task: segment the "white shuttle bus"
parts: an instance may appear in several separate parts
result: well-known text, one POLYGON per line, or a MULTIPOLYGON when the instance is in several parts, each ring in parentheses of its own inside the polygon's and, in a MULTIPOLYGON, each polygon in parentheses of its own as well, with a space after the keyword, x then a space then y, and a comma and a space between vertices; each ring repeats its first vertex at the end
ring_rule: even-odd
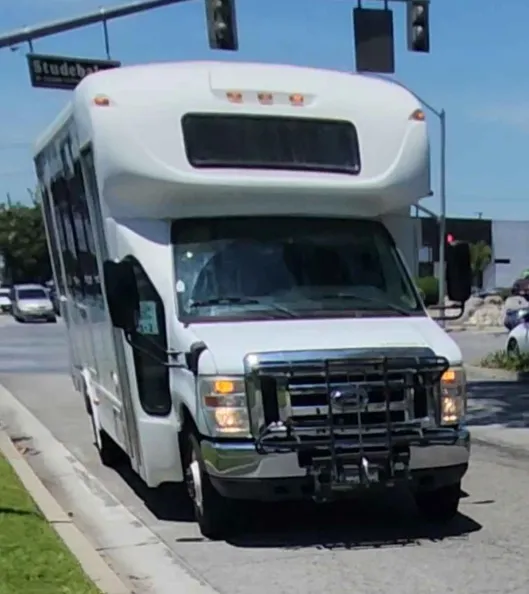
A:
MULTIPOLYGON (((172 481, 187 486, 202 534, 217 539, 232 527, 238 500, 314 499, 321 501, 349 495, 374 484, 389 488, 404 481, 414 494, 419 510, 432 520, 448 521, 457 513, 461 481, 469 464, 470 440, 465 424, 466 396, 461 350, 426 311, 410 274, 417 261, 409 207, 430 193, 429 143, 424 114, 415 96, 400 85, 366 76, 282 65, 201 63, 156 64, 121 68, 89 75, 78 85, 67 108, 36 144, 35 159, 56 285, 68 331, 73 382, 84 397, 103 464, 114 465, 126 458, 150 488, 172 481)), ((449 298, 462 304, 470 293, 468 244, 449 246, 446 273, 449 298)))

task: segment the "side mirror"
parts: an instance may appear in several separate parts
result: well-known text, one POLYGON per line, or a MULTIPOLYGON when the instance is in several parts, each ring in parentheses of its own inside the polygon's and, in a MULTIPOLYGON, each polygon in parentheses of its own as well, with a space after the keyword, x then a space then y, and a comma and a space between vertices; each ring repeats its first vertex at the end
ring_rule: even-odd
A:
POLYGON ((103 265, 104 278, 106 297, 109 309, 110 318, 114 327, 122 329, 126 332, 131 332, 135 330, 139 316, 139 295, 133 267, 131 263, 125 260, 120 262, 105 261, 103 265))
POLYGON ((466 242, 457 241, 447 246, 446 255, 446 285, 448 298, 452 301, 461 304, 467 301, 471 295, 472 287, 472 273, 470 249, 470 245, 466 242))

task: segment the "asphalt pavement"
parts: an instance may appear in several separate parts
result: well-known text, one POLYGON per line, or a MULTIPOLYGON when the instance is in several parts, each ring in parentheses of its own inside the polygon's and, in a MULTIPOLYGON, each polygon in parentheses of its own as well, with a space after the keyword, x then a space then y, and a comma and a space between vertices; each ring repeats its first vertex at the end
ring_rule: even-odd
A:
POLYGON ((501 350, 505 348, 508 334, 506 330, 501 332, 471 331, 456 331, 449 333, 457 342, 462 350, 465 363, 470 364, 477 364, 488 354, 495 351, 501 350))
MULTIPOLYGON (((312 594, 331 591, 335 594, 379 594, 386 591, 395 594, 499 594, 526 594, 529 590, 529 508, 526 502, 529 489, 529 448, 501 448, 480 444, 473 447, 471 468, 463 484, 465 495, 461 503, 461 514, 448 528, 437 529, 421 522, 407 496, 389 498, 381 496, 329 508, 308 505, 282 506, 256 506, 244 511, 245 526, 239 535, 226 542, 209 542, 202 539, 187 510, 177 509, 171 489, 155 493, 147 489, 125 468, 117 472, 102 467, 92 444, 89 422, 79 395, 73 391, 67 372, 68 360, 63 324, 18 324, 7 317, 0 317, 0 382, 43 423, 106 488, 132 511, 138 519, 168 545, 176 562, 221 594, 289 594, 293 592, 312 594)), ((506 432, 524 425, 524 402, 529 404, 527 387, 497 382, 471 383, 470 423, 480 427, 495 426, 506 432)), ((473 356, 503 339, 454 332, 455 339, 473 356)))

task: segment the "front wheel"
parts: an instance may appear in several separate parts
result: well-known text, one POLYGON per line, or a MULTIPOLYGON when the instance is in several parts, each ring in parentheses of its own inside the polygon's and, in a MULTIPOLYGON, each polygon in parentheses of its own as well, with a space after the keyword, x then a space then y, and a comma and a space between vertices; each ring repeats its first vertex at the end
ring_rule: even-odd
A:
POLYGON ((231 502, 219 494, 213 485, 205 468, 199 441, 193 433, 188 436, 185 471, 186 484, 188 493, 193 505, 195 518, 203 536, 212 540, 219 540, 226 536, 235 519, 231 513, 231 502))
POLYGON ((461 496, 461 483, 458 482, 454 484, 441 487, 434 490, 424 491, 418 491, 415 495, 415 499, 418 510, 425 519, 437 523, 447 523, 454 519, 458 512, 459 503, 461 496))
POLYGON ((515 358, 520 356, 520 350, 517 341, 514 339, 510 339, 507 346, 507 354, 511 357, 515 358))

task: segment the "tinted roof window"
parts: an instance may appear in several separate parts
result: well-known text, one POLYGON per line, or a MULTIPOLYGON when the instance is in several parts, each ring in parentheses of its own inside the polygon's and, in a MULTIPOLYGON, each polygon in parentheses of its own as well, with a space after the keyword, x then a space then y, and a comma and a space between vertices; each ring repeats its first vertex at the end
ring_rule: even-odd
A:
POLYGON ((247 168, 318 171, 356 175, 360 172, 360 158, 357 133, 354 125, 349 121, 285 117, 265 117, 246 115, 188 114, 181 120, 187 157, 191 165, 198 168, 247 168))

